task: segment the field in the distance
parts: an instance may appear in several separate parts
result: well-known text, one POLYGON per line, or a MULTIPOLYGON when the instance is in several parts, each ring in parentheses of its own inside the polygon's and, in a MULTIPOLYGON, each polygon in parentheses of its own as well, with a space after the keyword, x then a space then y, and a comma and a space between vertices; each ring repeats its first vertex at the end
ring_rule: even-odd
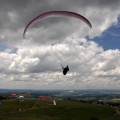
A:
POLYGON ((25 100, 20 102, 17 100, 10 100, 2 101, 1 100, 2 104, 0 107, 0 120, 120 120, 120 117, 116 111, 116 107, 103 105, 95 104, 82 103, 77 101, 71 101, 57 100, 57 105, 55 106, 52 105, 50 101, 46 101, 34 100, 27 100, 27 99, 25 100), (20 109, 21 109, 21 111, 17 110, 20 109))

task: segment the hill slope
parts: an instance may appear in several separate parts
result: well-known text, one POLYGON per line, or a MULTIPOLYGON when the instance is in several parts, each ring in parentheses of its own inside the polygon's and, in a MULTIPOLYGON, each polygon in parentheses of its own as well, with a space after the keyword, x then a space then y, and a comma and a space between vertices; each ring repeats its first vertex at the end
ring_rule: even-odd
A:
POLYGON ((120 116, 118 115, 117 114, 114 107, 110 106, 101 105, 95 104, 82 103, 77 101, 57 101, 57 105, 55 106, 53 106, 50 102, 50 101, 31 100, 27 100, 21 101, 15 100, 9 101, 11 100, 5 100, 7 101, 2 101, 2 106, 0 106, 0 120, 120 120, 120 116), (20 109, 21 111, 17 110, 20 109))

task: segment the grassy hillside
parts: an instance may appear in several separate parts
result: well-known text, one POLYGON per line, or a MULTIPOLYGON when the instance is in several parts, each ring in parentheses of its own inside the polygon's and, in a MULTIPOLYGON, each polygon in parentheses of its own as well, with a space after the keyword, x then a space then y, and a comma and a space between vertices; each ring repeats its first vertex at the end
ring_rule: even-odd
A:
POLYGON ((53 106, 50 102, 50 101, 31 100, 25 100, 20 102, 17 100, 11 100, 13 101, 5 100, 7 101, 2 101, 2 106, 0 106, 0 120, 120 120, 120 116, 117 114, 116 113, 115 108, 111 106, 107 106, 103 105, 93 104, 83 103, 75 101, 57 101, 57 105, 55 106, 53 106), (21 111, 18 111, 18 109, 21 109, 21 111))

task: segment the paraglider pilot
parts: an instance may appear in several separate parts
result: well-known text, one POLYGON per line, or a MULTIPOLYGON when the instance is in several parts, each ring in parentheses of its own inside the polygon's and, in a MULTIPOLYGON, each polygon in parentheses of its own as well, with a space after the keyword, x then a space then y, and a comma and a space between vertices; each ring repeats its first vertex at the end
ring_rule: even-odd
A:
POLYGON ((66 75, 69 70, 68 64, 65 68, 61 65, 63 69, 63 74, 66 75))

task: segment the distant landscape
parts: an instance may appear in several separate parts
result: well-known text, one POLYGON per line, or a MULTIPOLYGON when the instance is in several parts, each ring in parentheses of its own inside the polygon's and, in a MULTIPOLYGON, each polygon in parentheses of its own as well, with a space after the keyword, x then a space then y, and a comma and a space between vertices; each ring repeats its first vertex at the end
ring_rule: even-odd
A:
POLYGON ((39 120, 80 120, 81 117, 81 120, 120 120, 120 90, 33 90, 8 89, 0 89, 0 120, 39 120), (53 99, 56 103, 56 105, 53 104, 53 99))
POLYGON ((96 90, 92 89, 94 90, 89 89, 87 90, 38 90, 22 89, 0 89, 0 96, 3 97, 8 98, 6 99, 11 98, 12 93, 13 94, 16 94, 16 98, 20 96, 21 95, 22 95, 26 92, 30 93, 29 99, 30 98, 37 98, 41 95, 48 96, 46 95, 50 95, 52 98, 53 99, 61 99, 68 100, 66 99, 77 100, 86 100, 90 101, 91 100, 95 101, 100 100, 111 100, 116 99, 120 100, 120 90, 114 90, 106 89, 108 90, 103 89, 105 90, 100 89, 96 90))

